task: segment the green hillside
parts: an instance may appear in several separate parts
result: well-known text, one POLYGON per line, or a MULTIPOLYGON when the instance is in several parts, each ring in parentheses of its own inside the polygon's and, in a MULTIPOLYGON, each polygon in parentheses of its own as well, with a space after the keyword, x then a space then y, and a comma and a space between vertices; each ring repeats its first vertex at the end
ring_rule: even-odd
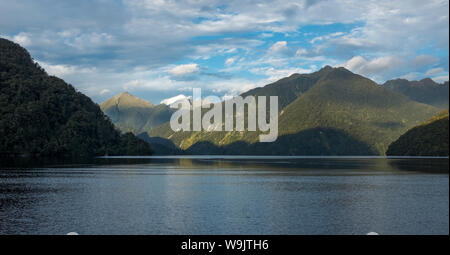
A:
POLYGON ((320 78, 333 70, 333 67, 327 66, 318 71, 310 74, 293 74, 290 76, 279 80, 273 83, 267 85, 263 87, 256 88, 248 91, 242 94, 241 96, 245 97, 249 95, 258 96, 278 96, 279 105, 278 109, 281 110, 293 101, 301 94, 305 92, 311 88, 320 78))
POLYGON ((339 129, 356 139, 366 144, 377 154, 384 154, 389 144, 411 127, 419 124, 437 112, 436 108, 409 100, 407 97, 393 93, 367 78, 355 74, 343 68, 336 68, 325 76, 307 92, 288 105, 281 115, 279 123, 280 129, 280 134, 291 134, 299 131, 316 127, 326 127, 339 129))
POLYGON ((390 145, 386 153, 387 155, 394 156, 449 156, 449 111, 447 110, 437 115, 420 125, 409 130, 398 139, 390 145))
POLYGON ((294 155, 383 155, 389 144, 410 128, 421 123, 438 112, 437 108, 410 100, 405 96, 393 92, 364 77, 355 74, 343 68, 335 68, 327 67, 309 75, 294 75, 275 83, 248 92, 242 95, 280 95, 280 106, 287 105, 279 110, 279 136, 277 141, 272 143, 259 143, 259 132, 173 132, 168 123, 149 132, 149 136, 156 136, 170 139, 179 147, 191 153, 202 154, 214 152, 216 154, 271 154, 294 155), (293 99, 293 95, 298 95, 293 99))
POLYGON ((64 157, 92 156, 109 154, 122 155, 130 154, 134 155, 151 154, 151 150, 145 142, 130 134, 121 135, 114 127, 108 118, 104 115, 99 106, 86 96, 76 91, 73 87, 57 77, 47 75, 45 71, 36 64, 25 49, 10 41, 0 38, 0 155, 5 156, 18 155, 64 157))
POLYGON ((398 79, 387 81, 383 86, 391 90, 404 95, 415 101, 435 106, 441 108, 449 108, 449 85, 448 81, 442 84, 438 84, 431 79, 427 78, 419 81, 410 81, 403 79, 398 79))
POLYGON ((164 123, 170 120, 170 116, 174 111, 167 106, 163 104, 155 106, 149 102, 138 98, 126 92, 124 92, 100 104, 100 106, 104 113, 109 116, 112 122, 123 132, 131 132, 137 134, 147 131, 164 123))

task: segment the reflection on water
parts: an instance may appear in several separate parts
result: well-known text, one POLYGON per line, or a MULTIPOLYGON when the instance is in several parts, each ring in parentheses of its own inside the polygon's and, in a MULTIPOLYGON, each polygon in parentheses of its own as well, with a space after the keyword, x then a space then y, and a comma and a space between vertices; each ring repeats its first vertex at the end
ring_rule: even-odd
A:
POLYGON ((364 158, 246 157, 218 157, 202 156, 186 158, 171 157, 155 158, 100 158, 95 161, 76 164, 49 163, 45 166, 33 167, 19 167, 5 166, 0 168, 0 234, 63 234, 73 231, 83 234, 363 234, 373 231, 382 234, 449 234, 449 213, 448 159, 388 159, 380 157, 364 158))

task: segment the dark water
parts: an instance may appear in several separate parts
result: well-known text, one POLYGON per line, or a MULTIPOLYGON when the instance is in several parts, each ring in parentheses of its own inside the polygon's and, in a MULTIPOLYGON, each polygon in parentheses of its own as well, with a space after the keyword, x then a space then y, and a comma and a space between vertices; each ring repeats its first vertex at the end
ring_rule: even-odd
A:
POLYGON ((449 192, 448 159, 331 158, 251 157, 231 157, 217 158, 204 156, 197 158, 116 158, 100 159, 94 164, 55 165, 44 167, 0 167, 0 234, 63 234, 73 231, 83 234, 365 234, 372 231, 382 234, 449 234, 449 192))

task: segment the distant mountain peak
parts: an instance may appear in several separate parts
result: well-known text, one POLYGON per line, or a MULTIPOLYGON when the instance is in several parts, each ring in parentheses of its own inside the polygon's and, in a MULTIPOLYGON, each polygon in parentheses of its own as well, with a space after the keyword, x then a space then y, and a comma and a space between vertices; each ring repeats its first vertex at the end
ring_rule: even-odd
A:
POLYGON ((352 76, 356 77, 358 75, 343 67, 332 67, 328 65, 327 65, 315 73, 317 75, 322 79, 344 79, 348 78, 352 76))
POLYGON ((139 98, 127 92, 123 92, 100 104, 102 111, 110 117, 111 121, 115 124, 117 128, 123 132, 132 132, 136 134, 149 130, 164 123, 169 121, 171 116, 174 111, 164 104, 154 105, 148 101, 139 98))
POLYGON ((150 102, 139 98, 133 95, 128 92, 122 92, 117 95, 100 104, 100 107, 104 110, 112 107, 129 108, 135 107, 142 108, 151 108, 155 106, 150 102))
POLYGON ((335 69, 329 65, 326 65, 319 70, 319 71, 324 70, 330 70, 335 69))
POLYGON ((133 95, 128 92, 122 92, 118 94, 114 97, 117 98, 132 98, 141 100, 143 100, 133 95))
POLYGON ((424 85, 436 85, 439 83, 434 82, 431 78, 427 77, 428 78, 425 78, 419 81, 424 85))
POLYGON ((122 92, 117 95, 118 96, 120 97, 125 96, 134 96, 128 92, 122 92))
POLYGON ((449 88, 448 83, 439 84, 429 78, 425 78, 419 81, 409 81, 405 79, 397 79, 386 81, 382 86, 391 90, 404 95, 415 101, 436 106, 440 108, 448 108, 449 96, 448 98, 449 88))
POLYGON ((326 65, 316 72, 314 73, 321 75, 326 75, 332 73, 336 74, 341 73, 350 74, 354 74, 354 73, 344 67, 333 67, 329 65, 326 65))

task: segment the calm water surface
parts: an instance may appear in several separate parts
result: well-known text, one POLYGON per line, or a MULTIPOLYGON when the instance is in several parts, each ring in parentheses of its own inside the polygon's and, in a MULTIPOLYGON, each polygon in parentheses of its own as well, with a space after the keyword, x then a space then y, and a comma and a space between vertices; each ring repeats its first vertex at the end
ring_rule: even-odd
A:
POLYGON ((382 234, 449 234, 449 192, 448 159, 402 159, 337 157, 324 158, 278 157, 214 157, 202 156, 185 158, 171 157, 149 158, 103 158, 92 164, 52 165, 37 167, 0 167, 0 234, 63 234, 73 231, 83 234, 363 234, 373 231, 382 234))

